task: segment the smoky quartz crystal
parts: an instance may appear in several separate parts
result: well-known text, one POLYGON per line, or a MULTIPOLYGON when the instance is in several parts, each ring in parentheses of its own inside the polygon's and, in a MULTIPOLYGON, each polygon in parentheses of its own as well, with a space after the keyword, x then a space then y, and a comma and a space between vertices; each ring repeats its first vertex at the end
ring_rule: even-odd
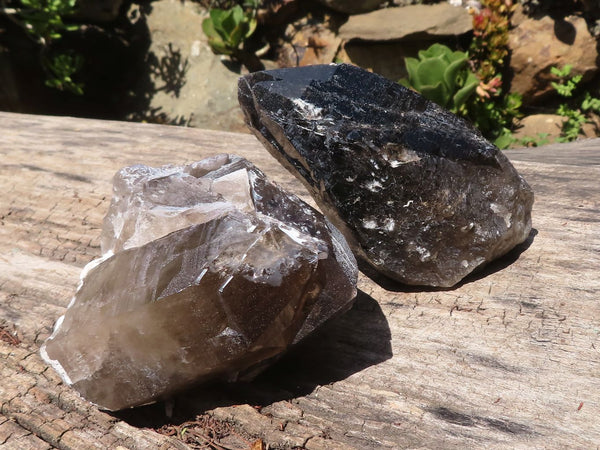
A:
POLYGON ((356 294, 357 269, 356 262, 341 233, 318 212, 300 199, 270 182, 260 170, 243 158, 222 154, 190 165, 153 168, 140 165, 124 168, 115 176, 113 197, 102 231, 102 258, 91 262, 84 270, 79 288, 65 315, 58 320, 53 334, 42 347, 42 357, 86 399, 105 409, 118 410, 152 402, 205 380, 250 378, 287 349, 335 315, 349 308, 356 294))
POLYGON ((347 64, 334 64, 255 72, 239 79, 239 101, 248 125, 273 156, 303 182, 327 217, 343 232, 356 255, 384 275, 406 284, 451 287, 475 269, 504 254, 527 238, 531 228, 532 190, 503 154, 468 123, 416 93, 380 76, 347 64))

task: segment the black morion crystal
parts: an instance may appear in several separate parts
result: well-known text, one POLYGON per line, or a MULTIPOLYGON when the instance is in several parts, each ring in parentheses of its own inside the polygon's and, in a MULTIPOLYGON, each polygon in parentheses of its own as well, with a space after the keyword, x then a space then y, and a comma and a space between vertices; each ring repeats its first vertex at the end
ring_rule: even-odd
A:
POLYGON ((276 158, 303 181, 323 211, 345 235, 357 256, 385 275, 407 284, 450 287, 475 269, 504 254, 526 239, 531 229, 532 190, 503 154, 468 123, 412 91, 382 77, 349 64, 312 66, 252 73, 239 80, 239 99, 247 124, 276 158))

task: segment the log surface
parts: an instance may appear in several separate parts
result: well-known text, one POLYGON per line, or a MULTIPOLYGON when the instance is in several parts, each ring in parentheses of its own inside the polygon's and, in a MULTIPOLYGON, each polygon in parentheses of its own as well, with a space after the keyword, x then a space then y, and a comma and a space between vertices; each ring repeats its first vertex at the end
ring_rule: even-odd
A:
POLYGON ((82 267, 99 254, 100 226, 110 200, 112 175, 122 166, 138 163, 157 165, 195 161, 220 152, 236 153, 251 160, 276 182, 306 199, 308 195, 300 183, 279 166, 251 135, 151 125, 0 113, 0 397, 0 447, 17 449, 76 448, 188 448, 180 439, 153 431, 161 426, 180 425, 201 415, 219 423, 231 423, 235 431, 221 443, 231 448, 246 448, 259 437, 272 448, 341 449, 352 448, 599 448, 600 432, 600 139, 506 152, 536 193, 532 235, 524 245, 452 290, 418 290, 360 277, 357 304, 285 357, 251 384, 219 385, 193 390, 170 402, 110 416, 85 402, 39 359, 39 348, 74 294, 82 267))

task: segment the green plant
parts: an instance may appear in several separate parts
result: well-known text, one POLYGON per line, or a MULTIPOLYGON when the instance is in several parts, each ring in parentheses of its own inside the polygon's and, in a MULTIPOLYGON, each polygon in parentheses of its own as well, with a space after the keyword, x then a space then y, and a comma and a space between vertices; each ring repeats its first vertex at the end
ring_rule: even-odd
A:
POLYGON ((72 31, 77 29, 78 27, 74 25, 68 25, 64 23, 63 18, 67 16, 71 15, 75 12, 76 0, 21 0, 22 8, 18 11, 17 16, 23 22, 25 30, 42 44, 49 43, 51 40, 60 39, 62 31, 72 31))
POLYGON ((45 62, 45 68, 49 75, 45 82, 46 86, 80 95, 83 95, 83 84, 74 81, 73 76, 81 67, 83 63, 83 59, 80 55, 76 54, 60 53, 45 62))
POLYGON ((563 123, 561 131, 561 136, 557 138, 557 142, 570 142, 577 139, 577 138, 582 131, 583 125, 587 122, 587 118, 580 110, 571 108, 565 104, 561 104, 557 110, 557 114, 558 114, 566 119, 563 123))
POLYGON ((517 141, 521 145, 527 147, 536 147, 548 144, 549 142, 548 133, 537 133, 537 135, 533 137, 531 136, 525 136, 515 141, 517 141))
POLYGON ((498 147, 502 149, 506 148, 513 143, 512 136, 512 132, 513 124, 515 119, 521 117, 520 109, 522 105, 522 98, 520 94, 516 93, 503 94, 501 88, 496 88, 495 92, 487 96, 476 96, 472 98, 466 106, 467 112, 466 116, 482 133, 486 138, 491 140, 498 147))
POLYGON ((565 97, 572 97, 573 93, 582 79, 582 75, 574 75, 573 77, 569 77, 573 66, 568 64, 561 69, 555 67, 551 67, 551 73, 560 79, 559 83, 555 82, 551 82, 552 87, 556 90, 559 95, 565 97))
POLYGON ((470 58, 480 79, 485 83, 496 77, 504 69, 505 59, 508 55, 508 34, 510 26, 510 17, 516 6, 512 0, 482 0, 480 9, 473 16, 473 39, 469 51, 470 58))
POLYGON ((244 10, 239 4, 227 10, 221 9, 211 9, 209 12, 209 17, 204 20, 202 24, 202 29, 208 38, 208 42, 214 53, 219 54, 231 55, 235 56, 244 40, 250 37, 255 31, 257 24, 256 17, 255 19, 257 2, 255 1, 250 3, 255 7, 248 12, 244 12, 244 10))
POLYGON ((513 143, 512 130, 515 119, 521 116, 520 109, 522 102, 520 94, 505 92, 502 88, 502 74, 505 70, 506 60, 509 52, 508 45, 508 34, 510 26, 510 17, 516 6, 512 0, 482 0, 480 9, 473 14, 473 30, 474 36, 469 51, 470 61, 480 81, 479 85, 476 90, 477 96, 472 97, 466 106, 466 115, 482 133, 487 138, 491 140, 500 148, 506 148, 513 143))
POLYGON ((584 124, 590 122, 589 117, 590 113, 595 112, 600 112, 600 99, 592 97, 589 92, 585 92, 582 98, 574 99, 574 95, 582 79, 582 75, 577 75, 571 76, 572 65, 565 65, 563 68, 551 67, 551 73, 560 79, 558 82, 551 82, 552 86, 560 96, 564 98, 565 102, 560 104, 556 112, 565 119, 562 126, 561 135, 557 140, 559 142, 569 142, 577 139, 581 133, 584 124))
POLYGON ((511 132, 515 118, 520 117, 521 95, 514 93, 505 93, 502 89, 502 75, 508 53, 508 32, 510 25, 510 16, 515 8, 513 0, 482 0, 480 9, 473 14, 474 37, 468 53, 452 52, 446 47, 436 44, 419 56, 420 60, 406 58, 405 62, 409 76, 408 81, 402 80, 403 84, 413 88, 432 100, 468 119, 480 130, 485 137, 493 141, 499 148, 506 148, 514 141, 511 132), (450 74, 456 70, 458 75, 453 84, 445 82, 448 77, 442 75, 447 69, 450 74))
POLYGON ((52 54, 50 49, 53 42, 62 38, 62 32, 78 30, 78 26, 65 23, 64 18, 74 14, 77 0, 23 0, 10 2, 11 7, 7 6, 6 1, 0 0, 0 12, 6 15, 11 20, 24 30, 27 36, 39 46, 39 61, 46 75, 46 86, 80 95, 83 94, 83 83, 76 83, 73 79, 74 75, 81 67, 83 62, 82 57, 71 52, 56 53, 52 54))
POLYGON ((455 113, 458 113, 469 98, 475 91, 479 83, 478 78, 470 71, 467 63, 468 59, 467 52, 453 51, 445 45, 437 43, 425 50, 419 51, 418 58, 405 58, 405 64, 408 74, 408 78, 402 79, 400 83, 419 92, 424 96, 455 113))

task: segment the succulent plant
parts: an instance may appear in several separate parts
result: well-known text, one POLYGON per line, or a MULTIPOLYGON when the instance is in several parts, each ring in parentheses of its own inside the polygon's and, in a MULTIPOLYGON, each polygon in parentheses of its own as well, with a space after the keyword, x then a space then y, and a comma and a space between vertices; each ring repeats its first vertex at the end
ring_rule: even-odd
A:
POLYGON ((219 9, 211 9, 209 13, 209 17, 204 20, 201 27, 208 38, 208 43, 215 54, 220 54, 231 55, 235 53, 243 41, 254 33, 257 23, 253 13, 245 13, 241 6, 237 5, 232 8, 227 10, 219 9))
POLYGON ((469 55, 465 52, 453 51, 445 45, 437 43, 424 50, 420 51, 417 58, 405 58, 405 64, 408 74, 408 78, 399 81, 405 86, 414 89, 430 100, 456 113, 474 92, 480 82, 477 76, 470 71, 467 63, 469 55))

